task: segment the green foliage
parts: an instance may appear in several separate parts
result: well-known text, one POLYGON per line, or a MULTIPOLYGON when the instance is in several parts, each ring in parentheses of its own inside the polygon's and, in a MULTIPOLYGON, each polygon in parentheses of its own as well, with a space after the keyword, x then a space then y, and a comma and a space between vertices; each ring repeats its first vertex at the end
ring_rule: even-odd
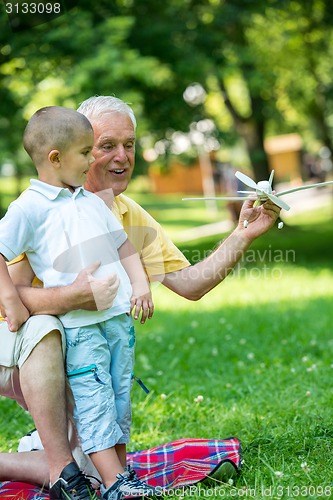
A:
POLYGON ((242 138, 247 147, 257 178, 264 178, 267 167, 262 141, 269 134, 299 131, 312 149, 323 143, 332 149, 332 75, 330 62, 332 49, 332 16, 330 2, 326 0, 288 2, 284 1, 176 0, 159 4, 150 0, 108 2, 103 0, 94 5, 85 0, 69 2, 61 15, 44 24, 32 25, 28 29, 12 30, 2 4, 0 14, 0 160, 8 159, 15 161, 20 173, 32 168, 21 151, 21 137, 26 120, 39 107, 46 104, 60 104, 73 107, 92 94, 115 94, 133 104, 139 123, 139 139, 149 135, 152 142, 169 135, 172 130, 188 131, 190 123, 211 116, 217 125, 221 143, 227 146, 242 138), (183 91, 194 82, 200 83, 208 93, 205 104, 191 107, 184 102, 183 91))

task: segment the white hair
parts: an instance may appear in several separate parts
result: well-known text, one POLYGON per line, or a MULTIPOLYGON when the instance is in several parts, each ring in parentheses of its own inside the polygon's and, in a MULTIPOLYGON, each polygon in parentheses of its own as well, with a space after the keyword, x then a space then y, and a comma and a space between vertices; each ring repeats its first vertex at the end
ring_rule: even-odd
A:
POLYGON ((136 119, 133 111, 131 107, 126 103, 120 99, 116 97, 112 96, 93 96, 83 101, 77 109, 77 111, 84 115, 89 119, 99 117, 105 113, 116 112, 128 115, 132 122, 135 131, 136 128, 136 119))

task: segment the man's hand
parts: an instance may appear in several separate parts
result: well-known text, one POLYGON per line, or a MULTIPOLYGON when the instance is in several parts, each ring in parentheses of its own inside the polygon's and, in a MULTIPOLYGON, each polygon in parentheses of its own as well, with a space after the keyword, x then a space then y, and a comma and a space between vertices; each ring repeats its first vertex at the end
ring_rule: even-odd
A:
POLYGON ((113 301, 117 294, 119 286, 119 279, 116 274, 103 278, 95 278, 93 275, 100 265, 100 261, 82 270, 74 281, 71 286, 73 294, 75 294, 75 299, 76 309, 82 309, 94 311, 97 310, 104 310, 112 306, 113 301))
POLYGON ((242 231, 243 236, 247 238, 251 242, 258 237, 270 229, 275 223, 280 213, 281 209, 270 200, 265 201, 262 205, 257 206, 253 206, 256 200, 249 200, 251 199, 245 201, 242 207, 237 230, 242 231), (248 221, 247 227, 244 226, 244 221, 248 221))
POLYGON ((110 189, 101 190, 103 191, 94 192, 94 194, 100 197, 111 210, 112 210, 115 196, 112 188, 108 188, 110 189))

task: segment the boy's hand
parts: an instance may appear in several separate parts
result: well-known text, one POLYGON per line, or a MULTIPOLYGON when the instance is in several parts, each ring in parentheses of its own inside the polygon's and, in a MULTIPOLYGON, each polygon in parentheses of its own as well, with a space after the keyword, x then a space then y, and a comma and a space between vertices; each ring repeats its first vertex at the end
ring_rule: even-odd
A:
POLYGON ((142 310, 141 319, 139 323, 144 324, 147 318, 151 319, 153 315, 154 309, 152 298, 150 291, 144 294, 136 294, 133 287, 133 293, 131 299, 131 312, 134 311, 134 319, 137 320, 140 314, 140 310, 142 310))
POLYGON ((7 305, 4 312, 4 318, 8 325, 8 329, 12 332, 16 332, 29 317, 30 315, 28 310, 21 301, 15 301, 15 303, 7 305))

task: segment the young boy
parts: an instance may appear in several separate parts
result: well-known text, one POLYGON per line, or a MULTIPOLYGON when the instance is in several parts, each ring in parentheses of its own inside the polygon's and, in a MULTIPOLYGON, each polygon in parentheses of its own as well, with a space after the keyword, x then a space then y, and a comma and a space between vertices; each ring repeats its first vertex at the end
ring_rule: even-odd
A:
MULTIPOLYGON (((72 311, 60 316, 66 333, 66 367, 75 402, 74 416, 84 452, 89 455, 102 479, 101 493, 106 500, 121 500, 124 494, 135 496, 153 496, 156 489, 138 480, 134 470, 124 470, 121 466, 129 439, 131 420, 130 389, 133 369, 135 336, 130 311, 134 308, 134 319, 138 318, 142 309, 141 322, 153 316, 153 305, 148 283, 138 255, 128 240, 123 228, 102 200, 82 187, 92 161, 93 133, 90 122, 81 114, 70 109, 52 106, 40 109, 31 117, 24 134, 24 146, 34 163, 38 173, 38 180, 32 180, 28 189, 10 206, 6 215, 0 222, 0 304, 10 330, 15 331, 26 321, 29 315, 10 280, 5 261, 25 252, 36 275, 48 288, 72 283, 81 269, 97 261, 102 263, 96 274, 105 276, 116 273, 120 283, 117 295, 110 309, 95 311, 72 311)), ((50 489, 50 498, 61 499, 62 482, 61 477, 50 489)))

